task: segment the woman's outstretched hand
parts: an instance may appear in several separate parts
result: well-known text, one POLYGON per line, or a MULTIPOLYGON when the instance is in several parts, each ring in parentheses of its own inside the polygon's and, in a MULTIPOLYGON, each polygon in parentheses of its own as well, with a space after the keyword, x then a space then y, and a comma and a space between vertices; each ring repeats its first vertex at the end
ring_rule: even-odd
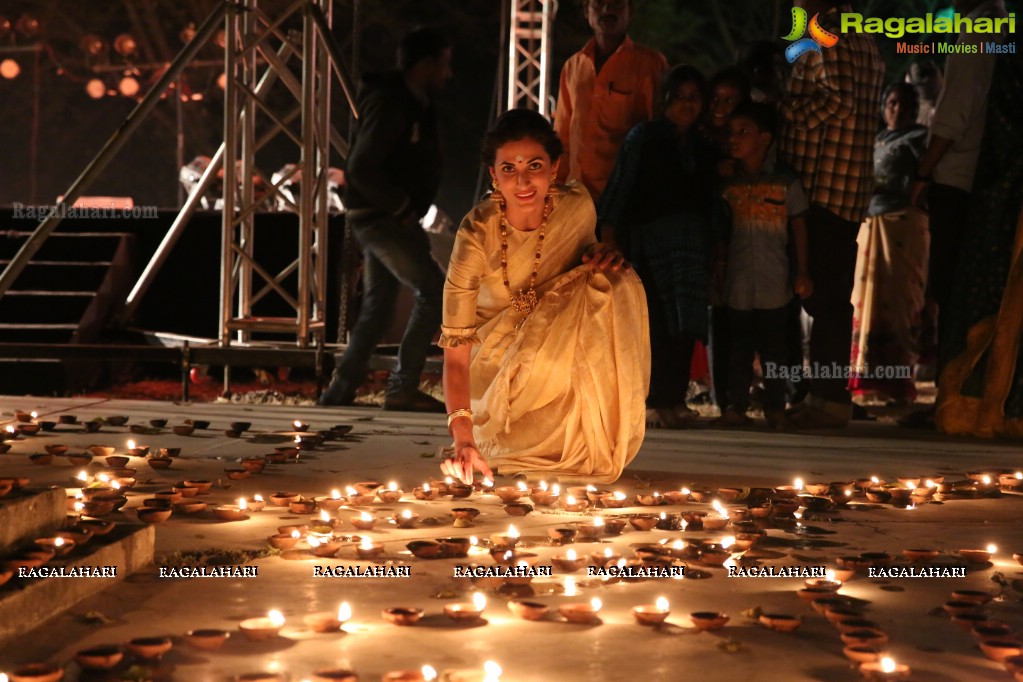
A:
POLYGON ((466 484, 473 484, 474 471, 478 471, 488 479, 493 479, 493 473, 485 460, 473 444, 456 444, 454 456, 443 461, 440 468, 443 474, 457 479, 466 484))
POLYGON ((589 264, 593 270, 609 270, 613 271, 626 270, 630 268, 629 264, 625 259, 621 251, 617 247, 602 243, 598 243, 591 247, 583 256, 581 261, 585 264, 589 264))

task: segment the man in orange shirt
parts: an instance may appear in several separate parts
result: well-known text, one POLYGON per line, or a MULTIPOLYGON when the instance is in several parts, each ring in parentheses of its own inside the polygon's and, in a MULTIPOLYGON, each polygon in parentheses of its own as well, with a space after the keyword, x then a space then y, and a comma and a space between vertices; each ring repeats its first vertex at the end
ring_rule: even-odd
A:
POLYGON ((559 93, 554 126, 564 145, 567 162, 559 165, 558 182, 580 180, 590 193, 594 201, 598 202, 613 169, 619 148, 629 130, 638 123, 653 119, 655 112, 655 95, 667 66, 664 56, 655 50, 633 43, 627 34, 632 0, 586 0, 585 12, 595 37, 567 61, 561 72, 559 93))

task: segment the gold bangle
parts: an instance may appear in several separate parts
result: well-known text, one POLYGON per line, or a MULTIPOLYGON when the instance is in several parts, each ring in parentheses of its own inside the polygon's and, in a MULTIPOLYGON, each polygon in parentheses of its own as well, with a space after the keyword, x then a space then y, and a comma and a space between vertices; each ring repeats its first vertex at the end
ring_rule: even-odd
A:
POLYGON ((459 408, 447 414, 447 427, 450 432, 451 425, 454 420, 460 417, 466 417, 471 420, 473 416, 471 409, 465 408, 459 408))

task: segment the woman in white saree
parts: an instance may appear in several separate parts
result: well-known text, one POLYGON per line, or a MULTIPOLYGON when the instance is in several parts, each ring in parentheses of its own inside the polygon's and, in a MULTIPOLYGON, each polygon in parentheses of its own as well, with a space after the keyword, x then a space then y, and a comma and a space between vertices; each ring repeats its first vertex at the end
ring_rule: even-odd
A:
POLYGON ((552 183, 563 146, 546 119, 534 112, 514 109, 501 116, 484 141, 483 155, 494 182, 494 196, 476 206, 465 218, 458 230, 445 285, 441 346, 445 349, 444 384, 449 429, 454 439, 454 456, 442 464, 443 472, 470 482, 475 469, 491 477, 491 465, 505 475, 523 474, 530 479, 607 483, 617 480, 642 443, 645 425, 645 399, 649 382, 649 339, 644 287, 617 250, 596 242, 594 205, 582 185, 557 186, 552 183))

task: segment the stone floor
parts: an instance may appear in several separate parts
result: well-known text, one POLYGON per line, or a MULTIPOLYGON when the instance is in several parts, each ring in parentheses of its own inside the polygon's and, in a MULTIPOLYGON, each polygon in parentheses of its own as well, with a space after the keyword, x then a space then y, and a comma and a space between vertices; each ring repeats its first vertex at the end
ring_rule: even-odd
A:
MULTIPOLYGON (((334 559, 316 559, 301 542, 295 550, 251 560, 258 578, 160 579, 155 567, 77 605, 23 636, 0 644, 0 672, 37 660, 65 665, 67 680, 121 680, 127 661, 113 675, 81 674, 73 658, 80 649, 147 636, 172 636, 175 647, 137 679, 220 682, 258 671, 276 672, 289 681, 313 680, 316 669, 352 667, 363 681, 380 679, 388 671, 431 665, 449 679, 482 679, 485 660, 498 662, 508 682, 526 681, 737 680, 856 680, 861 675, 843 654, 838 631, 795 594, 804 582, 796 578, 728 578, 725 569, 689 561, 687 578, 613 582, 562 572, 532 581, 533 600, 553 607, 539 623, 520 620, 505 607, 509 596, 491 588, 482 621, 459 625, 444 616, 444 604, 468 600, 469 582, 452 576, 457 559, 420 560, 404 550, 410 540, 472 534, 484 540, 514 523, 523 535, 519 545, 540 556, 540 564, 572 547, 582 556, 605 547, 630 557, 633 548, 661 541, 719 539, 734 532, 627 530, 620 536, 557 548, 548 539, 548 530, 593 517, 541 506, 524 518, 509 518, 495 496, 476 493, 466 500, 376 502, 377 528, 366 534, 385 545, 385 561, 410 566, 411 578, 313 578, 313 566, 361 565, 347 544, 334 559), (287 621, 279 638, 250 643, 237 632, 240 620, 265 615, 270 608, 282 611, 287 621), (302 624, 305 614, 336 609, 341 600, 350 603, 354 614, 341 633, 315 634, 302 624), (594 598, 604 601, 597 625, 571 625, 556 615, 558 605, 594 598), (203 653, 184 644, 183 633, 195 628, 220 628, 235 633, 220 651, 203 653), (802 616, 802 627, 789 634, 768 630, 747 616, 755 609, 802 616), (637 626, 630 610, 664 596, 672 609, 664 626, 637 626), (414 627, 398 627, 383 620, 380 610, 398 605, 423 608, 426 616, 414 627), (731 616, 725 628, 714 632, 697 632, 688 615, 697 611, 721 611, 731 616), (402 531, 384 522, 386 515, 410 507, 428 524, 402 531), (482 511, 473 528, 452 529, 450 508, 469 505, 482 511), (566 583, 574 583, 577 596, 565 595, 566 583)), ((33 466, 27 456, 52 443, 69 444, 74 452, 94 443, 124 448, 129 437, 152 447, 182 447, 181 455, 167 471, 152 471, 137 458, 138 480, 125 510, 108 517, 134 523, 141 499, 182 479, 209 479, 215 483, 206 501, 225 505, 240 497, 291 490, 311 498, 362 480, 397 481, 405 491, 439 475, 437 449, 447 443, 443 418, 359 408, 338 409, 77 399, 0 397, 0 429, 13 422, 15 410, 38 411, 40 421, 68 412, 81 420, 127 414, 132 425, 163 417, 173 426, 188 418, 211 420, 211 428, 191 436, 130 434, 128 427, 106 427, 94 435, 71 429, 15 439, 8 454, 0 455, 0 476, 30 476, 32 485, 68 485, 76 470, 59 461, 49 466, 33 466), (244 456, 263 455, 286 438, 260 435, 291 431, 296 418, 319 430, 341 423, 354 425, 350 436, 302 454, 298 462, 268 466, 263 474, 232 482, 222 472, 244 456), (253 422, 247 438, 231 439, 222 431, 236 419, 253 422)), ((891 656, 912 668, 911 679, 936 681, 1013 680, 1003 667, 985 657, 971 634, 952 623, 940 608, 954 589, 986 590, 997 597, 983 611, 1023 635, 1023 569, 1011 556, 1023 550, 1023 496, 1011 492, 998 498, 953 499, 901 509, 856 498, 852 507, 773 525, 762 544, 731 561, 771 567, 834 565, 836 557, 886 551, 900 561, 903 548, 930 547, 940 550, 939 566, 961 566, 958 549, 998 545, 992 563, 970 566, 962 579, 854 578, 841 587, 888 636, 891 656)), ((726 431, 709 428, 650 433, 637 459, 613 488, 629 495, 679 489, 791 485, 797 476, 808 482, 943 475, 949 481, 964 479, 966 472, 1022 468, 1019 444, 947 438, 879 423, 857 423, 844 431, 780 435, 760 430, 726 431)), ((157 555, 174 566, 187 561, 175 552, 261 551, 278 525, 308 523, 310 518, 269 506, 241 521, 221 522, 211 516, 175 516, 156 528, 157 555)), ((705 502, 652 508, 670 514, 711 508, 705 502)), ((650 507, 600 510, 605 517, 650 512, 650 507)), ((342 509, 343 533, 353 532, 342 509)), ((489 566, 486 554, 472 559, 489 566)))

